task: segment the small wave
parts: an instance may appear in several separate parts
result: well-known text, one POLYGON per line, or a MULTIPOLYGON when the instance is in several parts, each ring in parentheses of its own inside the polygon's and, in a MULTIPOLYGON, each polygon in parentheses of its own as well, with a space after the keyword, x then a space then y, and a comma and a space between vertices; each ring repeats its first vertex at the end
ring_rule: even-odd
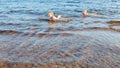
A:
POLYGON ((47 18, 38 18, 39 21, 49 21, 49 19, 47 18))
POLYGON ((38 33, 34 35, 38 37, 44 37, 42 36, 46 37, 57 36, 70 36, 74 34, 66 33, 38 33))
POLYGON ((18 25, 22 25, 19 23, 7 23, 4 25, 16 25, 14 26, 18 25))
POLYGON ((80 3, 82 1, 69 1, 66 3, 80 3))
POLYGON ((34 10, 11 10, 7 12, 7 14, 11 14, 15 13, 26 14, 39 15, 43 14, 44 13, 40 13, 34 10))
POLYGON ((5 18, 9 17, 5 15, 0 15, 0 17, 5 18))
POLYGON ((104 30, 113 31, 120 32, 120 29, 112 28, 99 27, 92 27, 88 28, 83 28, 79 30, 101 30, 106 31, 104 30))
POLYGON ((0 34, 19 34, 22 33, 14 30, 0 30, 0 34))
MULTIPOLYGON (((81 31, 92 30, 96 30, 107 31, 105 30, 109 31, 113 31, 120 32, 120 29, 109 27, 86 27, 84 28, 66 28, 62 29, 61 28, 62 32, 67 31, 69 31, 74 34, 74 31, 81 31)), ((59 28, 59 30, 60 30, 60 29, 59 28)), ((57 30, 56 29, 56 31, 57 31, 57 30)))
POLYGON ((82 10, 76 9, 73 11, 78 12, 82 12, 82 10))
POLYGON ((25 25, 26 24, 16 23, 8 23, 0 22, 0 26, 12 25, 13 26, 25 25))
POLYGON ((73 19, 63 18, 62 18, 58 20, 51 20, 47 18, 40 18, 37 20, 42 21, 46 21, 51 23, 58 22, 68 22, 72 20, 73 19))
POLYGON ((109 24, 116 25, 120 25, 120 21, 113 20, 106 22, 109 24))
POLYGON ((37 23, 39 24, 31 23, 8 23, 0 22, 0 26, 19 26, 23 27, 23 26, 27 27, 28 26, 41 26, 41 24, 37 23))

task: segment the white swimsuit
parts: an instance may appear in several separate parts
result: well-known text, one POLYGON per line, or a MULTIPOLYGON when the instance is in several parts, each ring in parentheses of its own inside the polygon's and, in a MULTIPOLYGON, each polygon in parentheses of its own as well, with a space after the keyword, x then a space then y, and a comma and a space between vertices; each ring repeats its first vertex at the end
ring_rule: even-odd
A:
POLYGON ((60 20, 61 16, 61 15, 56 16, 58 17, 53 16, 53 20, 60 20))

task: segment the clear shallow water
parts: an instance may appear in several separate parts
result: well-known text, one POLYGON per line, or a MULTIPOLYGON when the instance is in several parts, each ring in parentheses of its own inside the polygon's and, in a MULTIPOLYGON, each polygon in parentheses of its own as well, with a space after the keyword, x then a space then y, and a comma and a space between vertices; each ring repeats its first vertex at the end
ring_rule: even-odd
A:
POLYGON ((112 25, 105 22, 112 20, 120 20, 120 1, 118 0, 100 0, 102 1, 97 0, 93 1, 87 0, 69 0, 65 1, 57 0, 24 0, 0 0, 0 30, 14 30, 19 32, 19 31, 24 33, 29 32, 29 33, 31 32, 38 31, 38 33, 43 33, 50 32, 54 33, 56 32, 60 33, 62 32, 67 33, 65 32, 70 31, 70 33, 75 33, 72 31, 77 30, 84 30, 84 28, 95 28, 95 30, 97 26, 98 30, 100 28, 104 28, 108 30, 108 29, 112 27, 112 28, 112 30, 119 31, 119 25, 116 26, 118 27, 112 25), (60 14, 64 17, 72 20, 68 22, 50 22, 49 23, 47 14, 50 10, 54 11, 56 15, 60 14), (83 17, 82 14, 81 15, 83 9, 87 9, 89 13, 90 12, 96 12, 99 14, 91 14, 86 17, 83 17), (114 27, 116 27, 117 28, 113 28, 114 27), (74 30, 71 30, 72 29, 74 30), (61 30, 63 31, 60 31, 61 30))
POLYGON ((84 60, 87 64, 94 65, 98 65, 106 66, 103 68, 117 68, 117 64, 119 68, 120 66, 120 58, 119 60, 120 54, 120 23, 107 23, 108 21, 113 20, 120 20, 120 0, 94 0, 96 1, 90 0, 0 0, 0 53, 0 60, 15 62, 22 62, 41 63, 54 61, 57 62, 61 61, 66 62, 77 61, 82 60, 84 63, 84 60), (68 22, 52 22, 48 21, 48 17, 47 14, 50 10, 54 11, 56 15, 60 14, 64 17, 70 19, 72 20, 68 22), (91 14, 86 17, 83 17, 81 13, 83 9, 88 9, 89 12, 96 12, 99 14, 91 14), (6 34, 10 34, 11 35, 6 35, 6 34))

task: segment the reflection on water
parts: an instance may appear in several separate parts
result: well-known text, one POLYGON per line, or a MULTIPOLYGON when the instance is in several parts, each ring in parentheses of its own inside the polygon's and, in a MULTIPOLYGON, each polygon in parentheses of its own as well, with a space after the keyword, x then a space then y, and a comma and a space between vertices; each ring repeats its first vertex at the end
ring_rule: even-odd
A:
POLYGON ((50 20, 48 23, 51 25, 55 24, 55 21, 54 20, 50 20))

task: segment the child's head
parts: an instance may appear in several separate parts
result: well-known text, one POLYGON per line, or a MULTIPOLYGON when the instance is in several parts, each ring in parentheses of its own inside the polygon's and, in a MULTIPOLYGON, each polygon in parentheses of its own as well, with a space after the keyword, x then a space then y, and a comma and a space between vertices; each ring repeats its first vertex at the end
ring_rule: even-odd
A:
POLYGON ((51 18, 54 16, 54 12, 53 11, 49 11, 51 12, 48 12, 48 16, 51 18))
POLYGON ((82 13, 83 13, 84 16, 88 15, 87 14, 87 10, 85 8, 82 13))

